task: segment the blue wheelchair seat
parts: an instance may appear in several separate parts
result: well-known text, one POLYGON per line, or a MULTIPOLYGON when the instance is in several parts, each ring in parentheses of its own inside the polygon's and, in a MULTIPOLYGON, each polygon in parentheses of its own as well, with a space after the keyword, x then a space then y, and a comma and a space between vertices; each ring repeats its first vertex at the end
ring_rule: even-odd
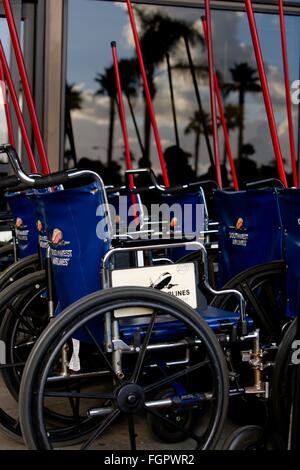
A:
MULTIPOLYGON (((209 306, 205 310, 197 309, 197 313, 205 320, 210 328, 215 332, 223 332, 236 326, 240 318, 240 314, 209 306)), ((171 337, 172 340, 181 338, 182 339, 187 332, 185 324, 170 317, 164 316, 158 319, 152 334, 152 341, 168 341, 171 337)), ((132 343, 134 337, 137 333, 142 337, 144 336, 147 330, 148 324, 144 317, 137 317, 127 318, 120 321, 120 333, 123 340, 127 343, 132 343)), ((247 318, 248 324, 249 326, 253 324, 253 320, 251 318, 247 318)))
MULTIPOLYGON (((198 312, 207 323, 212 330, 216 332, 225 327, 230 328, 237 325, 238 321, 239 321, 240 317, 239 313, 233 312, 217 308, 210 306, 205 310, 197 310, 198 312)), ((253 323, 252 319, 248 318, 248 325, 253 323)))

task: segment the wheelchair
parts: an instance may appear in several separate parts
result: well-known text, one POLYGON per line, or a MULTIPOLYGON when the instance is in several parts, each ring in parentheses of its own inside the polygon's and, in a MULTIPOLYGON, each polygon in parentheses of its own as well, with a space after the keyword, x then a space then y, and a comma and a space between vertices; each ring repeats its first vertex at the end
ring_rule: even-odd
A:
MULTIPOLYGON (((15 269, 20 278, 3 289, 0 301, 0 312, 3 319, 0 330, 0 340, 5 346, 5 356, 1 368, 3 381, 13 398, 18 400, 20 380, 26 360, 33 345, 54 314, 54 305, 52 283, 51 264, 47 254, 48 238, 43 231, 45 225, 43 212, 35 200, 34 191, 28 191, 28 183, 18 190, 26 190, 26 196, 29 200, 27 206, 34 209, 36 224, 39 229, 39 258, 42 262, 38 265, 44 270, 33 270, 32 274, 22 275, 20 270, 21 262, 17 263, 3 274, 12 282, 11 272, 15 269)), ((0 427, 4 432, 17 439, 21 439, 21 432, 18 419, 8 409, 13 408, 13 403, 9 403, 7 412, 2 407, 0 415, 0 427)), ((121 193, 126 195, 126 188, 109 188, 107 192, 110 199, 119 198, 121 193)), ((66 185, 70 187, 66 193, 72 199, 75 194, 72 190, 72 184, 69 180, 66 185)), ((98 276, 94 269, 94 289, 99 289, 98 276)), ((79 190, 81 198, 84 194, 89 196, 90 189, 94 192, 94 188, 79 190)), ((24 267, 31 266, 29 257, 23 260, 24 267)), ((16 190, 15 195, 26 197, 16 190)), ((42 197, 44 190, 38 195, 42 197)), ((52 211, 56 212, 55 204, 52 211)), ((80 185, 84 187, 84 180, 80 185)), ((153 224, 150 232, 153 233, 153 224)), ((126 199, 126 209, 128 204, 126 199)))
MULTIPOLYGON (((30 448, 50 448, 84 441, 83 448, 93 445, 102 435, 98 427, 106 422, 104 431, 115 421, 127 421, 131 449, 144 444, 135 440, 135 425, 141 426, 144 433, 143 421, 149 422, 151 431, 164 442, 190 447, 192 440, 197 448, 211 448, 215 445, 224 421, 229 396, 247 395, 268 397, 270 358, 275 355, 274 345, 264 345, 263 360, 259 332, 252 319, 246 316, 244 297, 234 289, 218 292, 210 286, 207 253, 202 243, 172 240, 171 231, 167 240, 154 239, 149 243, 132 239, 122 233, 117 237, 112 235, 110 215, 105 188, 93 173, 76 171, 30 181, 32 186, 42 188, 75 182, 78 177, 92 178, 93 183, 75 184, 75 188, 52 191, 33 192, 31 196, 40 212, 50 244, 46 257, 47 273, 34 274, 44 276, 42 286, 39 281, 33 286, 41 291, 32 297, 47 304, 45 318, 33 318, 29 312, 29 320, 41 329, 26 343, 31 348, 40 335, 26 366, 20 393, 20 418, 25 441, 30 448), (198 254, 198 264, 182 262, 166 264, 166 258, 152 257, 158 251, 173 253, 183 248, 193 248, 198 254), (240 310, 226 311, 208 306, 203 292, 213 295, 235 296, 240 310), (241 384, 239 374, 232 368, 233 358, 240 368, 246 369, 247 383, 241 384), (173 297, 190 297, 195 284, 194 301, 189 305, 173 297), (92 392, 101 377, 101 386, 110 390, 99 395, 92 392), (181 283, 173 280, 180 274, 187 284, 180 289, 181 283), (136 401, 136 406, 123 406, 123 397, 126 401, 136 401), (100 202, 104 210, 95 218, 100 202), (143 271, 147 279, 146 285, 140 281, 143 271), (60 337, 62 342, 52 351, 52 347, 60 337), (99 282, 99 268, 102 264, 102 276, 99 282), (127 285, 134 276, 133 288, 127 285), (97 226, 98 236, 90 229, 97 226), (133 415, 138 415, 138 423, 134 423, 133 415), (188 320, 187 309, 192 315, 192 320, 188 320), (132 390, 134 398, 125 395, 132 390), (42 441, 37 436, 42 428, 42 441), (228 395, 228 375, 230 379, 230 391, 228 395), (50 358, 47 354, 51 351, 55 354, 50 358), (198 383, 202 383, 200 392, 197 387, 198 383), (66 410, 64 398, 70 409, 66 410), (157 291, 164 288, 166 294, 157 291), (196 319, 202 325, 195 326, 196 319)), ((28 354, 17 359, 13 353, 1 367, 10 391, 17 398, 16 392, 28 354)), ((10 311, 3 324, 7 337, 11 337, 16 324, 14 312, 10 311)), ((20 434, 19 421, 7 415, 3 427, 10 427, 10 432, 20 434)), ((16 155, 12 154, 14 166, 22 176, 16 155)), ((18 308, 26 304, 20 292, 18 308)), ((24 334, 24 324, 21 320, 20 334, 24 334)))
MULTIPOLYGON (((13 177, 8 177, 1 180, 1 187, 6 189, 10 188, 12 189, 4 194, 11 212, 3 217, 3 223, 10 226, 12 237, 11 241, 4 245, 0 250, 0 260, 1 264, 0 281, 0 290, 1 290, 27 274, 34 272, 42 268, 42 259, 39 247, 43 245, 42 239, 43 235, 40 231, 40 224, 36 224, 36 219, 32 205, 25 193, 17 190, 13 192, 13 188, 19 187, 19 182, 13 177)), ((23 190, 27 188, 23 185, 23 190)))
MULTIPOLYGON (((134 372, 136 357, 143 351, 138 375, 143 384, 155 380, 161 384, 149 390, 150 405, 145 410, 150 428, 163 442, 172 443, 185 442, 192 435, 198 448, 212 448, 215 444, 226 413, 228 394, 223 385, 230 379, 230 396, 249 394, 253 396, 268 396, 268 381, 263 376, 270 365, 266 359, 266 367, 261 360, 260 337, 252 319, 246 317, 243 296, 236 290, 222 291, 223 296, 237 296, 240 311, 226 311, 208 307, 204 294, 219 295, 210 285, 206 250, 202 243, 171 240, 171 230, 167 240, 154 240, 149 243, 132 240, 130 236, 113 237, 105 189, 101 181, 87 185, 77 184, 75 188, 48 192, 33 192, 32 196, 43 220, 50 245, 46 258, 49 270, 46 276, 43 272, 32 275, 33 291, 27 290, 23 299, 20 291, 19 302, 11 297, 16 310, 31 303, 24 300, 28 293, 38 302, 45 302, 43 318, 34 318, 31 313, 18 314, 21 335, 24 334, 24 315, 26 321, 39 328, 26 343, 30 349, 41 334, 32 353, 33 362, 29 361, 20 394, 21 423, 32 423, 22 431, 29 448, 47 448, 72 444, 89 438, 112 409, 116 411, 116 400, 103 402, 98 411, 91 408, 82 411, 82 400, 95 399, 93 394, 77 392, 82 388, 93 388, 97 377, 110 377, 112 387, 128 381, 128 376, 134 372), (82 318, 87 318, 87 325, 77 327, 69 337, 69 328, 64 327, 65 341, 59 353, 51 363, 46 383, 51 383, 51 389, 45 396, 58 400, 60 411, 43 402, 44 423, 49 441, 37 442, 34 436, 41 424, 30 420, 27 413, 41 416, 41 409, 37 412, 37 403, 28 403, 32 392, 26 393, 36 382, 38 376, 29 373, 36 370, 34 361, 42 355, 40 348, 46 341, 53 325, 60 324, 65 315, 62 310, 68 311, 89 299, 85 295, 104 289, 96 295, 99 306, 106 295, 119 292, 118 309, 114 304, 98 318, 89 319, 89 311, 83 310, 82 318), (213 350, 221 353, 201 370, 206 395, 194 389, 193 365, 198 355, 207 354, 209 344, 192 332, 183 317, 169 314, 163 309, 150 318, 149 311, 157 312, 157 302, 150 308, 148 298, 162 286, 168 293, 164 296, 182 306, 187 307, 171 295, 174 288, 183 296, 193 284, 197 284, 197 294, 191 309, 215 343, 213 350), (186 247, 199 251, 197 264, 180 262, 166 265, 166 258, 154 258, 152 252, 173 253, 186 247), (210 402, 204 406, 200 397, 211 397, 211 387, 216 388, 218 394, 217 403, 223 403, 224 415, 217 412, 218 407, 207 417, 210 402), (195 276, 189 285, 180 290, 172 281, 174 268, 177 274, 192 269, 195 276), (241 385, 239 375, 232 367, 232 357, 242 354, 242 360, 237 361, 247 372, 248 383, 241 385), (134 286, 140 286, 141 271, 150 269, 147 287, 133 288, 125 287, 137 269, 134 286), (192 431, 199 424, 208 423, 208 429, 203 435, 208 437, 210 426, 215 420, 214 429, 207 442, 192 431), (222 363, 221 390, 213 382, 219 373, 210 363, 220 364, 220 359, 222 363), (103 231, 100 241, 88 228, 92 220, 103 231), (129 298, 127 294, 141 291, 146 303, 129 298), (70 412, 61 412, 63 397, 67 400, 74 415, 70 417, 70 412), (98 221, 95 216, 99 203, 103 201, 106 208, 98 221), (127 280, 115 285, 111 281, 119 272, 127 280), (118 269, 120 255, 127 263, 126 269, 118 269), (191 378, 178 383, 173 380, 191 374, 191 378), (65 267, 71 263, 73 267, 66 278, 65 267), (175 377, 167 378, 170 369, 176 370, 175 377), (164 270, 155 279, 155 271, 163 266, 164 270), (74 242, 76 247, 77 257, 69 248, 74 242), (99 267, 102 263, 103 277, 99 282, 99 267), (125 314, 114 317, 115 313, 123 310, 125 314), (84 214, 83 221, 77 214, 84 214), (73 391, 60 390, 65 387, 73 391), (202 413, 203 419, 196 418, 202 413), (33 382, 28 384, 30 376, 33 382), (248 350, 243 352, 247 344, 248 350)), ((17 399, 19 383, 28 354, 24 351, 23 358, 7 354, 7 361, 1 368, 7 385, 13 396, 17 399)), ((72 172, 38 180, 31 184, 41 188, 68 183, 78 177, 97 177, 92 173, 72 172)), ((7 337, 14 338, 18 323, 14 312, 9 312, 2 326, 7 337)), ((6 415, 3 427, 20 436, 19 422, 6 415)), ((130 415, 128 421, 131 448, 135 448, 130 415)), ((274 355, 274 348, 264 346, 264 355, 274 355)), ((134 411, 138 414, 143 411, 138 406, 134 411)), ((82 317, 75 308, 75 318, 82 317)), ((9 346, 8 350, 15 352, 15 348, 9 346)), ((123 418, 125 411, 118 409, 123 418)), ((50 335, 53 344, 57 341, 50 335)))
MULTIPOLYGON (((175 249, 187 246, 189 242, 154 241, 149 244, 132 240, 111 240, 109 210, 105 210, 101 221, 107 229, 100 240, 87 224, 91 214, 95 221, 95 209, 102 200, 107 208, 105 189, 100 179, 88 189, 79 187, 80 196, 78 202, 84 210, 80 219, 73 220, 78 208, 74 203, 78 189, 57 191, 35 195, 45 216, 46 230, 49 235, 54 284, 58 302, 53 316, 57 316, 41 334, 40 339, 48 337, 49 332, 66 314, 60 312, 82 303, 84 312, 75 319, 82 317, 82 324, 69 329, 71 336, 64 339, 63 346, 50 368, 50 395, 57 398, 45 407, 47 433, 54 448, 60 443, 83 440, 86 447, 98 438, 99 423, 111 422, 120 415, 128 423, 130 446, 135 449, 134 414, 149 422, 152 430, 164 435, 165 442, 186 442, 199 448, 210 448, 215 445, 225 419, 228 399, 228 380, 224 354, 215 334, 225 339, 225 331, 240 325, 239 313, 219 312, 207 307, 204 296, 197 286, 196 267, 192 264, 150 265, 146 267, 129 267, 127 274, 116 268, 114 259, 124 253, 133 253, 138 261, 140 254, 167 248, 175 249), (136 269, 138 279, 143 269, 151 271, 151 287, 147 276, 147 287, 127 287, 129 273, 136 269), (100 378, 101 384, 112 389, 100 394, 101 398, 94 410, 91 401, 98 395, 90 391, 81 394, 82 387, 93 390, 100 378), (75 421, 68 411, 55 409, 55 402, 62 397, 67 398, 77 416, 75 421), (117 273, 127 278, 124 286, 110 288, 109 278, 117 273), (176 295, 192 297, 191 306, 177 299, 176 295), (91 314, 89 301, 96 298, 97 312, 91 314), (83 410, 80 400, 88 396, 88 410, 83 410), (102 261, 103 277, 99 285, 99 268, 102 261), (63 267, 69 264, 72 268, 67 277, 63 267), (181 288, 175 277, 181 278, 186 284, 181 288), (75 385, 77 392, 71 391, 72 398, 67 391, 75 385), (195 311, 199 304, 203 317, 195 311), (167 293, 158 292, 159 288, 167 288, 167 293), (203 387, 197 377, 203 377, 203 387), (116 403, 122 407, 115 410, 116 403), (199 412, 203 419, 197 420, 199 412), (118 397, 116 402, 112 396, 118 397)), ((77 176, 96 176, 89 173, 71 172, 35 180, 33 186, 48 187, 63 183, 77 176)), ((200 242, 190 242, 201 254, 200 264, 207 272, 207 261, 205 247, 200 242)), ((243 300, 238 292, 231 292, 240 297, 243 329, 246 324, 243 300)), ((20 415, 21 423, 28 421, 20 415)), ((22 388, 19 399, 23 396, 22 388)))

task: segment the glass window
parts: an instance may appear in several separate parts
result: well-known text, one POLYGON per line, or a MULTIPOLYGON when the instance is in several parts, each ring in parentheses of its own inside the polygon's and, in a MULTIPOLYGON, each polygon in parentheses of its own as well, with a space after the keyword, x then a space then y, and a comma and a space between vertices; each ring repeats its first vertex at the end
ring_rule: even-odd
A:
MULTIPOLYGON (((1 85, 0 92, 0 143, 7 143, 8 141, 7 128, 5 112, 4 105, 4 101, 6 93, 1 85)), ((6 55, 8 62, 10 57, 10 41, 8 28, 6 20, 4 18, 0 18, 0 38, 2 42, 6 55)), ((6 162, 6 157, 0 155, 0 163, 6 162)))
MULTIPOLYGON (((82 166, 90 164, 103 174, 107 183, 117 184, 124 169, 124 147, 115 96, 110 41, 117 41, 124 90, 124 98, 130 143, 135 166, 145 166, 149 160, 155 172, 160 173, 155 144, 149 125, 139 73, 135 63, 136 58, 133 40, 125 4, 115 2, 97 2, 90 0, 71 0, 69 9, 68 30, 67 96, 66 117, 66 165, 73 166, 75 161, 82 166)), ((135 10, 144 52, 162 144, 166 154, 172 183, 183 182, 197 178, 214 178, 205 132, 212 147, 207 60, 201 21, 202 9, 148 5, 137 5, 135 10), (183 34, 187 37, 196 73, 196 78, 202 104, 202 112, 197 102, 183 34), (174 95, 174 112, 172 111, 169 71, 171 75, 174 95), (177 144, 182 150, 173 148, 177 144), (170 66, 168 71, 167 53, 170 66)), ((241 181, 273 176, 277 176, 274 156, 246 14, 242 12, 214 10, 212 14, 215 62, 220 82, 229 130, 232 149, 241 181)), ((258 13, 256 18, 286 169, 290 173, 290 156, 278 15, 258 13)), ((298 16, 286 16, 286 26, 291 82, 299 79, 299 58, 300 20, 298 16)), ((224 143, 222 128, 219 134, 224 183, 231 184, 231 180, 224 143)), ((293 111, 295 135, 298 139, 298 106, 294 104, 293 111)))

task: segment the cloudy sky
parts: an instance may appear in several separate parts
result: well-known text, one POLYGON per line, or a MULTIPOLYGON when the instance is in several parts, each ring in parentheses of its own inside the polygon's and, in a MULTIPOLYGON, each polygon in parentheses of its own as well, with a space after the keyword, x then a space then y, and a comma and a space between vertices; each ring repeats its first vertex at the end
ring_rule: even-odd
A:
MULTIPOLYGON (((109 99, 104 96, 95 96, 97 85, 94 80, 96 74, 112 64, 110 41, 117 40, 119 58, 134 56, 133 41, 125 5, 112 1, 70 0, 69 16, 68 61, 67 75, 69 83, 75 84, 82 93, 84 99, 83 108, 72 113, 78 156, 106 160, 107 139, 109 120, 109 99)), ((230 68, 242 61, 256 67, 246 15, 237 12, 212 11, 215 63, 225 80, 230 81, 230 68)), ((281 53, 279 23, 278 16, 257 14, 256 19, 269 80, 270 88, 284 157, 289 161, 289 152, 281 53)), ((272 146, 261 94, 248 94, 246 100, 246 119, 245 142, 253 142, 256 152, 254 158, 260 163, 267 163, 273 159, 272 146)), ((193 112, 197 109, 194 92, 189 74, 174 72, 173 76, 181 145, 185 150, 193 154, 194 150, 194 135, 185 136, 184 131, 193 112)), ((156 71, 155 83, 158 90, 154 103, 163 147, 174 144, 174 135, 166 64, 162 63, 156 71)), ((286 17, 286 25, 291 81, 299 79, 299 17, 286 17)), ((159 10, 173 18, 184 19, 201 31, 200 17, 203 11, 197 9, 144 6, 146 10, 159 10)), ((119 122, 116 117, 116 128, 114 142, 114 159, 119 161, 123 153, 123 144, 119 122)), ((140 154, 134 129, 129 112, 126 106, 127 121, 132 151, 138 159, 140 154)), ((143 105, 141 95, 134 103, 135 112, 141 132, 143 131, 143 105)), ((206 80, 199 81, 199 88, 205 108, 209 111, 209 99, 208 84, 206 80)), ((206 54, 200 45, 193 48, 192 52, 195 63, 205 64, 206 54)), ((179 43, 177 50, 171 55, 171 62, 186 61, 184 45, 179 43)), ((199 171, 206 171, 209 158, 202 140, 199 171)), ((231 140, 234 156, 237 148, 237 132, 232 132, 231 140)), ((152 144, 152 159, 155 169, 158 169, 155 147, 152 144)), ((294 105, 294 122, 297 129, 298 109, 294 105)), ((236 103, 238 97, 231 93, 228 102, 236 103)), ((223 149, 223 138, 220 130, 220 144, 223 149)))

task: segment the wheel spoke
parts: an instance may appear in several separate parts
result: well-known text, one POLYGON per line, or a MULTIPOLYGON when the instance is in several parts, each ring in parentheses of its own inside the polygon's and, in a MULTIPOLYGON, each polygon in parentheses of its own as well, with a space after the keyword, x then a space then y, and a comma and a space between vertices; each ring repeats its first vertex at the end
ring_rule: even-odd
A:
POLYGON ((81 448, 81 450, 85 450, 89 448, 93 443, 94 441, 100 437, 105 431, 117 418, 120 414, 120 413, 119 409, 117 409, 106 418, 102 423, 94 432, 85 443, 81 448))
POLYGON ((16 418, 14 425, 13 423, 13 428, 16 429, 20 428, 20 422, 19 418, 20 417, 16 418))
POLYGON ((187 438, 191 438, 199 444, 200 443, 202 439, 202 435, 198 436, 194 433, 182 427, 173 421, 164 416, 157 412, 152 409, 145 406, 144 409, 150 414, 171 426, 175 429, 183 433, 187 438))
POLYGON ((19 343, 15 345, 14 346, 13 348, 15 353, 17 351, 20 349, 31 347, 36 343, 33 341, 28 341, 23 343, 19 343))
POLYGON ((131 381, 135 383, 137 383, 140 373, 145 357, 153 329, 155 322, 157 314, 153 313, 145 336, 141 350, 138 357, 132 377, 131 381))
MULTIPOLYGON (((69 396, 68 399, 73 416, 75 419, 75 420, 79 421, 79 413, 80 399, 79 397, 69 396)), ((67 392, 70 392, 70 389, 68 383, 67 386, 67 392)), ((80 393, 78 389, 77 390, 78 395, 80 393)))
POLYGON ((136 439, 137 435, 135 433, 134 419, 133 415, 129 415, 128 418, 128 427, 130 442, 131 449, 132 451, 136 451, 136 439))
POLYGON ((110 400, 114 400, 114 396, 113 394, 97 393, 92 393, 70 392, 56 391, 54 392, 45 390, 44 395, 45 397, 58 398, 81 399, 79 398, 86 399, 91 399, 110 400))
POLYGON ((121 384, 123 383, 122 379, 117 375, 102 349, 96 339, 87 325, 84 325, 84 328, 87 333, 92 340, 95 345, 97 349, 97 350, 107 366, 110 371, 116 380, 121 384))
POLYGON ((73 414, 73 417, 77 422, 79 418, 79 414, 78 412, 80 400, 78 398, 74 399, 75 398, 72 397, 68 398, 71 410, 73 414))
POLYGON ((23 316, 20 315, 14 307, 10 306, 9 305, 8 309, 19 321, 22 324, 28 329, 27 333, 27 335, 29 331, 33 336, 33 337, 37 337, 37 332, 30 324, 30 323, 25 320, 23 316))
POLYGON ((22 328, 18 328, 17 332, 19 333, 23 333, 25 335, 32 336, 32 335, 28 329, 26 330, 22 328))
POLYGON ((274 327, 274 326, 270 320, 268 315, 264 308, 259 299, 251 288, 247 281, 246 281, 242 283, 242 288, 244 295, 248 301, 252 306, 254 309, 256 315, 258 316, 259 320, 267 332, 268 331, 273 331, 274 327))
POLYGON ((180 371, 164 378, 144 388, 144 393, 148 393, 173 381, 176 381, 177 379, 189 374, 204 367, 210 363, 209 359, 206 359, 206 360, 180 371))
POLYGON ((1 364, 0 366, 0 370, 4 370, 10 368, 21 367, 25 367, 26 363, 24 362, 19 362, 21 363, 5 364, 6 365, 1 364))

